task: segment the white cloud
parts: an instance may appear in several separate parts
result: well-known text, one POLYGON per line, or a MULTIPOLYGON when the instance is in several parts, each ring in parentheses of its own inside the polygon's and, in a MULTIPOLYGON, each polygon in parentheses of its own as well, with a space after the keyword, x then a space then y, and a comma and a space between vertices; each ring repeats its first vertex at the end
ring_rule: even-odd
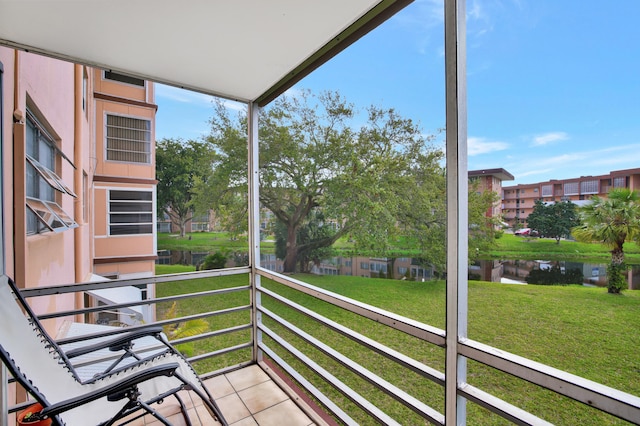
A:
POLYGON ((236 111, 246 112, 247 108, 246 104, 240 102, 224 99, 226 100, 222 100, 224 106, 228 109, 236 111))
POLYGON ((635 143, 585 151, 546 156, 534 155, 528 156, 525 162, 515 158, 503 166, 515 176, 516 181, 508 184, 528 183, 553 179, 567 179, 582 176, 593 176, 604 175, 614 170, 620 170, 634 168, 640 163, 640 143, 635 143))
POLYGON ((483 18, 483 10, 480 5, 480 1, 472 1, 471 5, 467 9, 467 15, 468 19, 479 19, 483 18))
POLYGON ((640 161, 640 144, 629 144, 631 145, 626 145, 611 147, 593 151, 588 153, 588 161, 587 165, 592 166, 606 166, 612 169, 623 168, 635 168, 640 161))
POLYGON ((400 13, 393 18, 394 21, 402 26, 411 28, 412 29, 423 29, 427 27, 432 27, 444 23, 444 2, 441 0, 417 0, 411 7, 411 13, 400 13))
POLYGON ((214 97, 200 93, 171 86, 160 84, 155 84, 155 90, 156 96, 162 98, 173 101, 183 103, 203 105, 210 107, 214 97))
POLYGON ((509 144, 505 142, 497 141, 487 141, 486 138, 468 137, 468 155, 471 156, 479 155, 493 152, 505 150, 509 148, 509 144))
MULTIPOLYGON (((155 86, 155 92, 157 97, 176 102, 189 104, 202 107, 211 108, 215 97, 213 96, 193 91, 156 83, 155 86)), ((222 100, 223 103, 227 109, 238 111, 242 111, 246 110, 246 104, 230 100, 222 100)))
POLYGON ((564 154, 551 157, 545 157, 543 160, 545 164, 557 165, 561 166, 566 165, 572 165, 577 164, 575 163, 579 161, 583 161, 589 153, 572 153, 570 154, 564 154))
POLYGON ((304 95, 305 89, 301 89, 296 87, 291 87, 284 92, 284 94, 287 98, 296 99, 302 99, 303 95, 304 95))
POLYGON ((551 132, 535 136, 532 141, 531 146, 542 146, 547 145, 554 142, 568 140, 570 136, 565 132, 551 132))
POLYGON ((532 170, 525 172, 518 173, 518 178, 522 178, 523 177, 533 175, 545 174, 549 173, 553 171, 553 169, 548 168, 546 169, 542 169, 532 170))
POLYGON ((415 46, 416 51, 422 55, 431 55, 442 56, 439 50, 441 42, 442 27, 444 22, 444 2, 441 0, 417 0, 405 10, 399 13, 392 18, 390 22, 397 26, 400 31, 408 33, 409 38, 415 46))

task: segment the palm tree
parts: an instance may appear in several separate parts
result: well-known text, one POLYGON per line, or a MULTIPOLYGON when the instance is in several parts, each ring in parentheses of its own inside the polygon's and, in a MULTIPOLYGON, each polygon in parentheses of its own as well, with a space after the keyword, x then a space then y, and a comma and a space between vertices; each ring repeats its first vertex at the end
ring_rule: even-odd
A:
MULTIPOLYGON (((169 324, 162 327, 169 340, 177 339, 194 336, 205 332, 209 330, 209 323, 204 319, 195 319, 184 322, 169 324)), ((189 357, 194 355, 194 347, 192 343, 182 343, 174 346, 184 355, 189 357)), ((170 308, 165 312, 164 317, 166 319, 174 319, 178 316, 177 303, 174 301, 170 308)))
POLYGON ((612 248, 611 253, 611 263, 608 269, 608 293, 620 293, 626 285, 624 255, 623 246, 626 241, 638 240, 640 236, 640 198, 637 191, 624 188, 617 188, 610 191, 607 199, 594 196, 590 204, 583 206, 580 211, 583 224, 573 229, 572 234, 580 241, 598 241, 612 248))

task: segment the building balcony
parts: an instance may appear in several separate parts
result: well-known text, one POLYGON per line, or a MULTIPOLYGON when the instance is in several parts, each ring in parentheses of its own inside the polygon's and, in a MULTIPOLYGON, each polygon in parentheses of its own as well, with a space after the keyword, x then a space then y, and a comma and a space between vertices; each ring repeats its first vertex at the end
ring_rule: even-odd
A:
MULTIPOLYGON (((185 353, 221 403, 223 411, 234 424, 292 424, 299 414, 287 414, 287 420, 261 420, 261 415, 279 404, 296 405, 305 415, 300 424, 331 422, 362 424, 477 424, 478 413, 484 413, 492 423, 548 424, 528 401, 533 389, 558 397, 557 412, 573 403, 593 418, 608 412, 607 420, 640 423, 640 398, 504 350, 521 335, 503 335, 498 348, 468 337, 468 313, 478 307, 468 304, 467 266, 468 212, 467 134, 465 2, 444 0, 441 17, 444 24, 445 136, 446 159, 447 277, 442 293, 446 308, 436 326, 270 271, 260 264, 259 110, 412 2, 403 0, 344 2, 266 2, 253 0, 244 2, 193 2, 189 6, 157 7, 147 2, 129 2, 127 13, 98 1, 86 8, 69 1, 25 2, 1 1, 0 45, 112 70, 140 79, 148 79, 243 103, 247 109, 247 171, 250 267, 28 289, 23 292, 61 346, 67 346, 153 324, 168 326, 207 318, 211 329, 195 336, 170 336, 172 343, 185 353), (146 288, 145 299, 91 305, 83 302, 111 288, 146 288), (506 378, 512 385, 506 390, 495 384, 477 385, 477 372, 486 370, 506 378), (63 296, 76 302, 78 309, 51 313, 49 300, 63 296), (266 374, 288 397, 272 385, 264 385, 253 409, 246 389, 266 383, 266 374), (238 385, 236 381, 243 370, 263 379, 238 385), (163 54, 149 55, 150 39, 163 54), (242 414, 232 416, 230 406, 239 407, 242 414), (84 22, 81 38, 75 24, 84 22), (123 28, 129 31, 103 31, 107 28, 123 28)), ((10 192, 18 189, 25 174, 10 167, 2 173, 5 195, 3 240, 9 244, 26 236, 10 192)), ((23 144, 13 143, 11 118, 19 122, 21 111, 12 104, 0 114, 4 142, 9 160, 23 144)), ((62 260, 41 266, 47 274, 67 272, 76 265, 64 265, 62 260)), ((39 273, 32 265, 17 265, 10 246, 2 251, 4 263, 39 273)), ((82 71, 78 68, 74 86, 67 91, 82 94, 82 71)), ((1 408, 1 424, 22 405, 1 408)), ((22 83, 19 74, 5 73, 5 82, 22 83)), ((3 380, 1 406, 13 384, 3 380)), ((12 56, 6 62, 34 71, 12 56)), ((83 179, 81 167, 74 176, 79 190, 83 179)), ((24 88, 16 98, 25 105, 28 94, 24 88)), ((81 120, 82 100, 80 95, 74 108, 81 120)), ((151 185, 152 166, 143 183, 151 185)), ((575 425, 575 417, 569 414, 565 422, 575 425)), ((69 141, 83 138, 70 132, 69 141)), ((22 157, 15 163, 25 167, 22 157)), ((567 354, 577 358, 588 354, 567 354)), ((424 311, 431 309, 426 299, 424 311)))
MULTIPOLYGON (((479 363, 509 374, 515 380, 532 383, 589 406, 631 421, 640 420, 640 398, 593 382, 470 339, 448 342, 446 331, 391 312, 258 267, 239 268, 168 275, 137 279, 77 284, 23 290, 23 295, 30 300, 46 297, 61 297, 71 292, 85 296, 108 289, 145 288, 156 297, 88 307, 71 311, 49 313, 39 316, 44 324, 57 324, 51 333, 58 336, 61 347, 73 347, 88 339, 102 338, 149 325, 142 320, 123 328, 120 316, 130 316, 133 307, 147 306, 157 319, 152 324, 169 326, 197 319, 210 319, 217 327, 195 336, 173 338, 172 343, 184 351, 216 399, 230 424, 246 424, 252 420, 257 424, 330 424, 335 420, 348 424, 376 423, 391 424, 424 422, 446 424, 442 397, 449 379, 446 372, 446 350, 451 343, 468 362, 479 363), (404 354, 394 343, 401 341, 427 352, 437 351, 442 360, 436 362, 429 356, 418 359, 404 354), (105 312, 117 315, 110 326, 93 324, 105 312), (358 330, 343 325, 334 318, 357 317, 358 330), (384 372, 392 370, 412 384, 391 381, 384 372), (322 302, 323 309, 309 309, 311 299, 322 302), (177 305, 177 316, 168 315, 172 303, 177 305)), ((457 396, 516 423, 544 424, 543 419, 491 394, 491 389, 483 389, 459 380, 456 385, 457 396)), ((85 367, 104 359, 78 360, 85 367)), ((168 415, 177 408, 168 404, 161 408, 168 415)), ((8 407, 10 413, 18 411, 25 403, 8 407)), ((144 419, 135 424, 156 424, 144 419)), ((201 424, 213 424, 203 419, 201 424)))

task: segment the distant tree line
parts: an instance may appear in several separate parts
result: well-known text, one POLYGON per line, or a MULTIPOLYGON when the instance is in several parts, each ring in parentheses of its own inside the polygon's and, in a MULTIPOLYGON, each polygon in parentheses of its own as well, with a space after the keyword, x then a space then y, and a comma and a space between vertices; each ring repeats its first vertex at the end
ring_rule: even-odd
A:
MULTIPOLYGON (((637 191, 626 188, 615 188, 608 192, 607 199, 595 196, 586 204, 579 209, 570 201, 547 203, 540 200, 536 201, 533 212, 527 217, 527 225, 538 232, 540 236, 555 238, 559 244, 561 238, 565 238, 571 235, 580 241, 601 243, 611 248, 611 261, 607 268, 608 292, 616 294, 620 293, 627 285, 624 244, 630 240, 640 244, 640 198, 637 191)), ((555 271, 547 273, 540 273, 531 280, 542 280, 556 276, 555 271)))

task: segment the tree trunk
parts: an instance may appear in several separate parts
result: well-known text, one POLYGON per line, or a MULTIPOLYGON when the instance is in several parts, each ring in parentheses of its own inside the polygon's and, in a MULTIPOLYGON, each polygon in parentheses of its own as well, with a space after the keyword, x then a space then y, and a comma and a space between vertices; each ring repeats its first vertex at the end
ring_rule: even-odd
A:
POLYGON ((286 254, 283 267, 283 272, 287 273, 291 273, 295 272, 296 265, 297 261, 298 248, 297 241, 297 227, 293 226, 288 226, 287 231, 286 254))
POLYGON ((389 260, 388 259, 387 266, 388 267, 387 274, 387 278, 392 279, 394 279, 395 275, 395 269, 394 271, 395 265, 395 263, 397 259, 398 258, 394 257, 389 260))
POLYGON ((611 263, 607 270, 608 280, 608 293, 615 294, 619 294, 627 285, 627 281, 625 273, 626 271, 626 267, 624 263, 624 251, 620 248, 616 248, 611 251, 612 258, 611 259, 611 263))
POLYGON ((611 251, 612 259, 611 258, 612 264, 618 265, 622 265, 624 262, 624 253, 622 249, 617 248, 611 251))

